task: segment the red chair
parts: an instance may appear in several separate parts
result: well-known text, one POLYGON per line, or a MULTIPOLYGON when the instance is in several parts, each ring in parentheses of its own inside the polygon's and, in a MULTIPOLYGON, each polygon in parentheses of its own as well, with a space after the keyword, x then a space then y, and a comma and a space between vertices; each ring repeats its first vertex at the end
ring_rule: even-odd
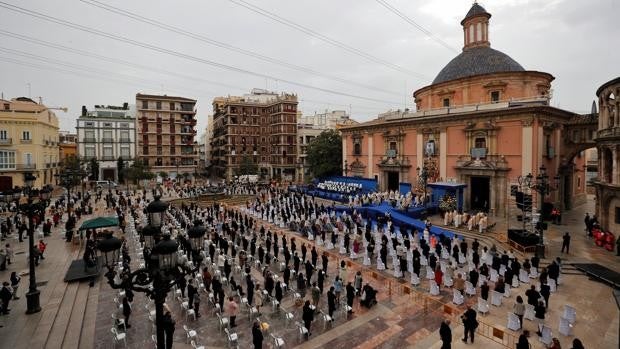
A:
POLYGON ((615 237, 613 233, 609 232, 608 231, 605 235, 605 241, 604 248, 609 251, 611 251, 613 252, 615 248, 615 237))

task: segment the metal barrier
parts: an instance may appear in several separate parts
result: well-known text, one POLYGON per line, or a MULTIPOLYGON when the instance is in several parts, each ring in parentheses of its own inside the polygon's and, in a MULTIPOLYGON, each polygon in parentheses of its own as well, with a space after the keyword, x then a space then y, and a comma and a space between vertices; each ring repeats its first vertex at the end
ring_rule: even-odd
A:
POLYGON ((512 349, 515 348, 518 341, 518 337, 514 334, 510 332, 505 328, 497 325, 490 325, 483 321, 478 318, 477 320, 479 324, 476 330, 476 334, 491 340, 496 343, 502 345, 503 347, 512 349))

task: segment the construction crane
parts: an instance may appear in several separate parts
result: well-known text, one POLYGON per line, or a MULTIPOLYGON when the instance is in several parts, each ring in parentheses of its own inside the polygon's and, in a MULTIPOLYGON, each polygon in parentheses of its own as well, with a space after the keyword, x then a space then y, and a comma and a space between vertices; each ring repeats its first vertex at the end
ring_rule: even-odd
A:
MULTIPOLYGON (((66 107, 47 107, 46 105, 46 109, 51 110, 60 110, 66 113, 68 110, 68 108, 66 107)), ((41 96, 38 97, 39 101, 39 104, 42 105, 43 105, 42 98, 41 96)))

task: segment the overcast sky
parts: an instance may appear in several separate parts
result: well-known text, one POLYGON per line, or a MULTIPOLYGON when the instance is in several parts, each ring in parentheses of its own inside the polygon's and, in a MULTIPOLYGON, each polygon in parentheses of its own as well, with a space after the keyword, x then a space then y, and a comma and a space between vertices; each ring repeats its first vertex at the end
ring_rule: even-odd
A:
MULTIPOLYGON (((0 90, 6 99, 21 96, 42 97, 45 105, 68 107, 69 113, 58 112, 61 129, 75 132, 75 122, 82 105, 135 103, 136 92, 185 96, 198 100, 199 134, 205 126, 213 96, 242 94, 255 87, 298 94, 304 115, 334 109, 351 110, 354 120, 365 121, 386 110, 413 107, 412 91, 429 84, 437 74, 462 48, 462 29, 459 23, 473 3, 467 0, 294 0, 187 0, 165 1, 143 0, 95 0, 116 8, 125 14, 132 13, 168 25, 169 29, 159 28, 92 5, 92 0, 0 0, 0 90), (133 40, 134 45, 8 10, 10 5, 113 35, 133 40), (244 2, 270 12, 323 36, 325 41, 284 25, 241 6, 244 2), (269 62, 210 44, 210 39, 278 62, 269 62), (431 38, 379 3, 387 3, 430 33, 431 38), (75 51, 59 50, 48 45, 61 45, 75 51), (143 44, 164 52, 138 46, 143 44), (336 45, 347 45, 348 50, 336 45)), ((479 2, 491 13, 490 39, 492 47, 509 55, 526 69, 548 72, 555 76, 552 105, 577 112, 588 112, 597 86, 620 75, 620 24, 620 0, 487 0, 479 2)))

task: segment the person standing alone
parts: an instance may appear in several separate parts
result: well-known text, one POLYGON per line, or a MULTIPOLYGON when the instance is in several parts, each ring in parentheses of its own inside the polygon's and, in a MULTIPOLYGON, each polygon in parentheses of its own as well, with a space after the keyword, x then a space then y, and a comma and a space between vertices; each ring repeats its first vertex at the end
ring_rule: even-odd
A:
POLYGON ((467 309, 463 315, 462 318, 464 326, 464 335, 463 342, 467 343, 468 335, 471 339, 471 343, 474 343, 474 332, 478 325, 476 318, 476 312, 468 305, 467 309))
POLYGON ((566 253, 569 254, 570 241, 571 239, 570 234, 567 232, 564 233, 563 239, 561 253, 564 253, 565 248, 566 249, 566 253))
POLYGON ((449 319, 445 319, 441 324, 439 332, 442 343, 441 349, 451 349, 452 334, 450 326, 450 321, 449 319))

